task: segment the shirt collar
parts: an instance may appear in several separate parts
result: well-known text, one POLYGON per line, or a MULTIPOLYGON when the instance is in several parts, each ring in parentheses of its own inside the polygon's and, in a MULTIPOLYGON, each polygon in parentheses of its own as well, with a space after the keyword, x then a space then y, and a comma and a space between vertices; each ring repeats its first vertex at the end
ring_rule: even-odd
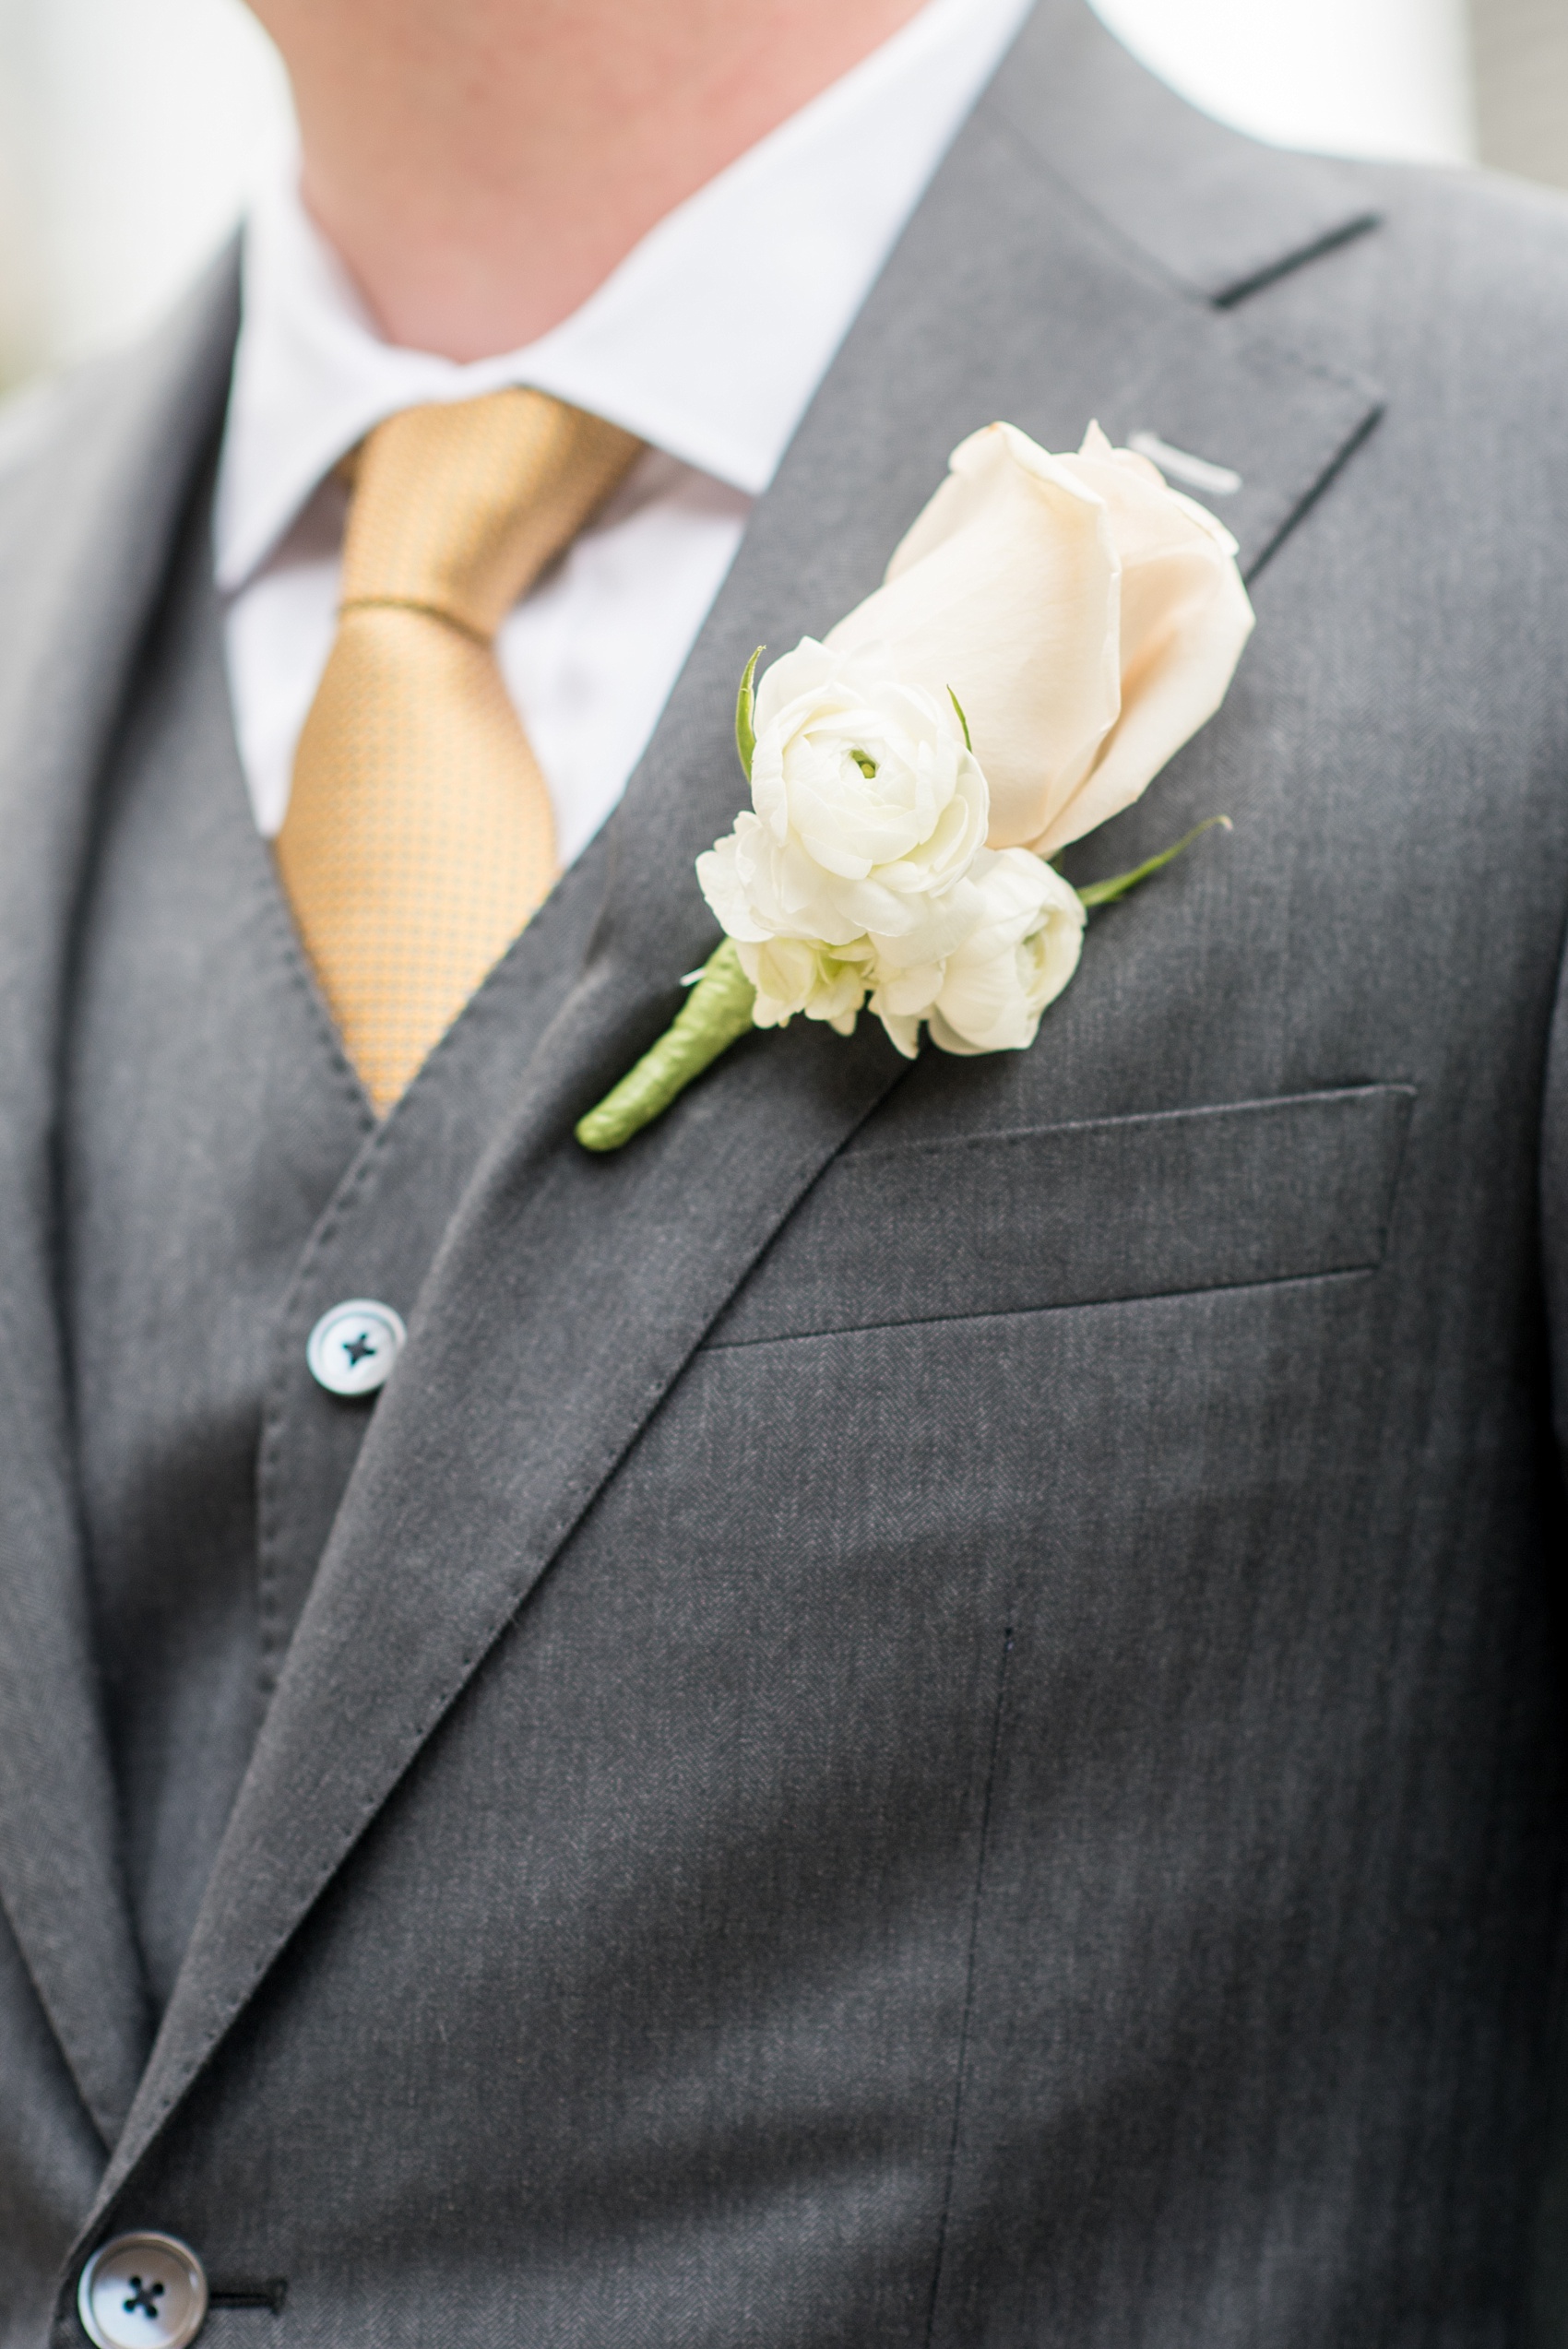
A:
POLYGON ((234 592, 261 566, 332 467, 377 421, 411 404, 463 398, 525 383, 605 416, 671 455, 754 496, 766 489, 798 423, 926 184, 1028 12, 1032 0, 931 0, 905 28, 660 221, 577 311, 526 349, 464 366, 381 339, 340 262, 303 210, 292 162, 261 190, 247 219, 243 268, 243 314, 218 487, 216 526, 219 584, 234 592))

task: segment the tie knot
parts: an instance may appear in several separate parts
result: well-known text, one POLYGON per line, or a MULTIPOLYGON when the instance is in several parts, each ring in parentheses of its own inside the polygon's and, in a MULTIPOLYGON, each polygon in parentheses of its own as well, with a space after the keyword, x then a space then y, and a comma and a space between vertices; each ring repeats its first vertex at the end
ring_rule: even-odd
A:
POLYGON ((598 417, 531 389, 508 389, 460 403, 423 405, 399 412, 372 430, 359 450, 344 549, 342 607, 387 604, 423 608, 488 642, 510 608, 568 544, 624 476, 642 445, 635 437, 598 417))

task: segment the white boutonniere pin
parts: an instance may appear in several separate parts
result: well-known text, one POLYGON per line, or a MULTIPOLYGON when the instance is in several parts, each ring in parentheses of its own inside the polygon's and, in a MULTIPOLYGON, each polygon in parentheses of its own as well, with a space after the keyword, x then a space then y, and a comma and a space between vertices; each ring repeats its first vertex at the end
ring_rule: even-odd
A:
POLYGON ((1052 457, 1015 427, 998 422, 961 444, 945 480, 894 554, 882 587, 819 642, 808 638, 757 677, 754 654, 741 684, 735 732, 753 804, 695 867, 700 887, 725 934, 670 1030, 576 1130, 588 1150, 618 1149, 742 1034, 804 1015, 849 1035, 868 1008, 904 1055, 917 1054, 922 1026, 938 1050, 968 1055, 1025 1049, 1077 967, 1087 914, 1152 875, 1221 816, 1131 872, 1077 892, 1050 860, 1129 805, 1222 704, 1253 622, 1232 538, 1206 510, 1169 487, 1149 459, 1112 446, 1094 425, 1077 456, 1052 457))

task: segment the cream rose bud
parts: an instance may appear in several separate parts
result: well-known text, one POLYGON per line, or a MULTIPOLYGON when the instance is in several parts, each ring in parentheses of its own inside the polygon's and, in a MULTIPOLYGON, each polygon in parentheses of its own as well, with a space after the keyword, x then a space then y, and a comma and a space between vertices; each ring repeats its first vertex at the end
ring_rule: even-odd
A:
POLYGON ((1004 1050, 1025 1050, 1033 1042, 1043 1011, 1066 987, 1078 966, 1087 915, 1080 896, 1051 866, 1028 850, 982 851, 971 873, 971 884, 982 900, 983 915, 969 938, 945 959, 923 1000, 899 977, 877 974, 882 982, 870 1001, 893 1042, 908 1058, 916 1056, 921 1021, 927 1020, 932 1043, 951 1053, 968 1056, 1004 1050))
POLYGON ((869 934, 903 963, 937 961, 967 935, 980 911, 963 884, 984 843, 988 819, 987 781, 965 741, 961 720, 945 693, 903 682, 884 647, 847 657, 809 639, 768 669, 756 696, 752 779, 754 809, 696 864, 700 886, 725 931, 740 943, 787 938, 843 947, 869 934))
POLYGON ((1049 857, 1137 799, 1158 771, 1220 706, 1253 623, 1231 535, 1200 505, 1169 488, 1155 466, 1091 429, 1077 457, 1052 457, 1016 428, 999 422, 969 437, 953 453, 950 474, 895 552, 882 587, 829 633, 828 647, 850 655, 881 642, 898 674, 960 696, 990 789, 990 846, 1026 845, 1049 857))

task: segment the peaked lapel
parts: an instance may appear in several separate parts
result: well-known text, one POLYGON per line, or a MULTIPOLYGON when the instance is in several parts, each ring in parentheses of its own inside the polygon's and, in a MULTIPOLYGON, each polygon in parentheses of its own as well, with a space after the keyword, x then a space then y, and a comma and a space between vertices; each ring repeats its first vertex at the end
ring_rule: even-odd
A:
POLYGON ((88 2110, 107 2144, 118 2136, 151 2039, 143 1983, 122 1884, 114 1796, 96 1696, 56 1300, 53 1144, 68 948, 86 857, 94 794, 138 647, 161 585, 173 532, 217 417, 235 328, 233 270, 228 259, 150 346, 53 395, 61 412, 29 465, 0 485, 7 528, 0 597, 8 645, 0 683, 0 1899, 88 2110))
MULTIPOLYGON (((944 164, 829 375, 747 538, 616 819, 608 906, 586 967, 539 1049, 515 1117, 477 1175, 426 1284, 396 1377, 384 1394, 269 1711, 141 2091, 89 2233, 278 1954, 612 1474, 781 1221, 904 1067, 870 1023, 848 1042, 806 1023, 738 1045, 663 1122, 610 1160, 590 1159, 572 1143, 571 1125, 664 1026, 679 1001, 678 976, 708 952, 715 934, 692 877, 693 859, 731 824, 742 793, 731 731, 736 680, 752 647, 822 632, 876 584, 892 547, 941 477, 950 447, 977 424, 1004 414, 1053 446, 1075 445, 1093 413, 1118 433, 1145 424, 1249 473, 1233 519, 1255 567, 1361 433, 1376 408, 1364 387, 1271 354, 1099 214, 1042 159, 1083 82, 1106 69, 1075 0, 1049 0, 944 164)), ((1154 97, 1173 208, 1211 134, 1166 93, 1154 97)), ((1310 174, 1300 205, 1276 204, 1280 240, 1316 248, 1343 212, 1310 174)))

